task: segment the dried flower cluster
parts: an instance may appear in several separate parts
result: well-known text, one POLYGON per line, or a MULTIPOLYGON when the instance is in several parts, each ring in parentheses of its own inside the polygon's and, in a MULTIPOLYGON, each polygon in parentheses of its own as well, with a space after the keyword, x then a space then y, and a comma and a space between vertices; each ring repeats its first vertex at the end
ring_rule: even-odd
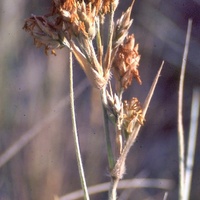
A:
POLYGON ((50 50, 52 54, 56 55, 55 50, 64 47, 68 47, 72 52, 94 87, 98 88, 101 91, 103 103, 108 115, 116 128, 116 145, 119 150, 118 156, 122 153, 124 144, 129 136, 133 132, 135 123, 143 124, 144 121, 140 104, 137 98, 133 98, 130 100, 123 100, 123 93, 132 83, 134 77, 140 85, 142 83, 138 69, 140 59, 140 55, 138 52, 139 46, 135 43, 135 39, 134 35, 128 35, 129 29, 132 23, 131 14, 133 3, 122 15, 115 23, 114 20, 114 13, 118 4, 118 0, 53 0, 52 5, 52 12, 43 16, 33 16, 26 20, 23 28, 33 36, 35 45, 38 47, 44 46, 46 54, 50 50), (104 21, 109 18, 110 20, 109 31, 108 38, 103 38, 104 21), (110 81, 111 77, 110 73, 114 73, 115 86, 113 90, 110 81))
POLYGON ((142 115, 142 109, 140 103, 137 98, 132 98, 132 99, 128 101, 126 99, 123 104, 124 110, 124 117, 123 115, 124 121, 124 125, 127 133, 131 134, 133 131, 134 125, 137 120, 142 126, 144 122, 144 119, 142 115))
POLYGON ((131 35, 127 37, 125 42, 119 46, 114 62, 114 74, 119 85, 117 88, 122 88, 126 89, 130 86, 132 82, 132 79, 134 76, 140 85, 142 83, 139 74, 137 67, 138 69, 140 59, 140 55, 138 53, 138 45, 139 44, 135 45, 135 40, 134 35, 131 35))

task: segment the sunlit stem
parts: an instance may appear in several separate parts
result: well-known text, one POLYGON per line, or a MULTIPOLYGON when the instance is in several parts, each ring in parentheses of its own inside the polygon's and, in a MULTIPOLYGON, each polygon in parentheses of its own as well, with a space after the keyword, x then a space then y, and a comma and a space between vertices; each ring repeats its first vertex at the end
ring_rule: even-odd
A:
POLYGON ((78 167, 80 179, 81 180, 81 184, 84 194, 84 200, 90 200, 87 187, 85 177, 84 172, 81 155, 80 150, 79 140, 78 137, 76 121, 75 111, 74 100, 73 80, 73 74, 72 53, 70 50, 69 55, 70 74, 70 96, 71 110, 72 124, 73 130, 73 134, 75 146, 76 155, 78 167))
POLYGON ((188 23, 187 33, 186 38, 184 52, 182 62, 180 78, 178 96, 178 139, 179 157, 179 200, 183 200, 184 189, 185 175, 185 163, 184 150, 185 146, 184 139, 183 117, 183 100, 184 82, 185 72, 186 68, 186 64, 189 48, 190 38, 192 26, 192 20, 189 20, 188 23))

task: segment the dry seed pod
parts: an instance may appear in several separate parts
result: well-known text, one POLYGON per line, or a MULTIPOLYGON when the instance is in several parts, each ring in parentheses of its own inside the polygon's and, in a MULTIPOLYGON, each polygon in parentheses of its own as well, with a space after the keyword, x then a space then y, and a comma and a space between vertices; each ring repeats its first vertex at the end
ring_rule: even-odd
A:
POLYGON ((134 126, 137 120, 142 126, 144 123, 144 119, 142 115, 142 108, 140 104, 140 103, 137 98, 132 98, 130 101, 126 100, 123 102, 124 116, 123 114, 124 123, 124 127, 127 133, 130 134, 133 132, 134 126))
POLYGON ((129 29, 132 24, 133 20, 131 19, 130 18, 132 9, 134 2, 134 0, 132 4, 129 8, 128 8, 126 12, 122 14, 121 18, 117 20, 114 30, 113 35, 113 49, 117 48, 120 44, 122 44, 124 40, 128 34, 129 29))
MULTIPOLYGON (((88 78, 91 82, 93 86, 99 89, 101 89, 107 84, 109 77, 109 71, 108 73, 104 75, 102 69, 102 68, 98 62, 96 61, 92 65, 80 50, 73 42, 70 42, 72 51, 74 54, 77 60, 86 74, 88 78)), ((93 59, 96 60, 94 57, 93 59)))
MULTIPOLYGON (((62 41, 61 40, 59 32, 54 24, 49 22, 47 18, 44 16, 35 16, 33 15, 32 17, 26 20, 23 29, 28 32, 33 36, 35 45, 38 47, 44 46, 45 48, 45 50, 46 54, 48 50, 51 50, 52 54, 55 54, 55 49, 60 48, 61 48, 64 46, 62 41)), ((64 40, 64 39, 65 38, 61 39, 64 40)))
POLYGON ((133 76, 136 79, 140 85, 142 82, 140 78, 138 69, 140 58, 140 56, 138 52, 138 45, 139 44, 135 45, 135 39, 133 34, 126 38, 126 41, 121 45, 120 46, 116 54, 113 64, 114 75, 117 82, 116 85, 117 90, 120 91, 121 87, 125 89, 126 89, 131 85, 133 76))

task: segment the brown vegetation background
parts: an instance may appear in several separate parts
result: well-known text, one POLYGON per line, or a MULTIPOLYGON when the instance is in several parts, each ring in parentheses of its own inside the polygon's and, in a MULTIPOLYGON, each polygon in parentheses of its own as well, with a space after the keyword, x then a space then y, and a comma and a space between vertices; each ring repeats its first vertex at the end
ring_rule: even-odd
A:
MULTIPOLYGON (((37 0, 0 0, 0 155, 20 138, 24 134, 47 117, 51 113, 55 113, 55 118, 44 126, 42 130, 18 153, 4 165, 0 169, 0 200, 52 200, 54 195, 60 196, 81 188, 76 163, 72 134, 70 114, 70 107, 66 106, 61 109, 57 109, 58 103, 69 94, 68 66, 67 49, 59 50, 56 57, 52 55, 46 56, 43 50, 35 48, 32 38, 22 30, 24 19, 29 17, 33 13, 39 15, 49 12, 51 4, 48 0, 41 1, 37 0)), ((126 94, 128 99, 135 95, 143 103, 154 77, 162 61, 165 60, 165 65, 147 115, 145 125, 142 129, 136 143, 129 155, 127 163, 127 172, 124 178, 144 177, 149 178, 163 178, 172 179, 176 185, 170 190, 168 199, 176 200, 178 196, 177 188, 178 180, 177 135, 177 105, 178 83, 188 19, 193 17, 193 28, 186 74, 184 100, 184 119, 186 142, 189 125, 191 96, 193 88, 200 87, 200 0, 168 0, 149 0, 143 1, 137 0, 133 9, 132 17, 134 21, 130 32, 135 34, 136 40, 139 44, 139 52, 141 53, 140 72, 143 83, 140 87, 135 81, 126 94)), ((103 131, 101 107, 98 97, 98 92, 92 89, 87 82, 82 83, 83 92, 77 95, 75 103, 79 136, 87 182, 89 186, 109 181, 106 154, 105 140, 103 131)), ((198 136, 191 196, 192 200, 199 200, 200 182, 200 136, 198 136)), ((129 200, 158 199, 163 199, 164 191, 156 189, 134 189, 129 200)), ((79 85, 86 77, 76 62, 74 61, 75 88, 79 85)), ((120 1, 116 18, 130 5, 131 0, 120 1)), ((99 195, 93 195, 90 199, 106 199, 108 194, 104 193, 99 195)))

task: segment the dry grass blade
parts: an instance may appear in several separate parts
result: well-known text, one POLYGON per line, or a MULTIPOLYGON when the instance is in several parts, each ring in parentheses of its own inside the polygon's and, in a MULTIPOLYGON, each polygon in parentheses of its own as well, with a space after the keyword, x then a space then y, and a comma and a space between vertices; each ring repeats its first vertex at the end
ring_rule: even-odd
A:
POLYGON ((164 61, 163 61, 156 76, 150 89, 149 94, 148 94, 144 103, 143 110, 143 117, 145 117, 147 110, 149 106, 150 102, 155 90, 157 83, 163 67, 164 63, 164 61))
POLYGON ((163 200, 167 200, 168 194, 168 192, 165 192, 163 200))
MULTIPOLYGON (((166 190, 170 190, 174 187, 174 183, 172 180, 166 179, 154 179, 138 178, 129 180, 121 180, 118 185, 118 189, 140 188, 154 188, 166 190)), ((106 183, 104 183, 89 187, 88 190, 90 195, 99 193, 107 191, 109 187, 110 183, 108 182, 106 183)), ((73 200, 78 199, 83 197, 83 192, 82 190, 78 190, 78 191, 73 192, 61 197, 60 196, 60 200, 73 200)))
MULTIPOLYGON (((41 121, 28 131, 26 132, 12 145, 3 153, 1 154, 0 159, 0 167, 1 167, 14 157, 17 153, 33 139, 40 133, 42 133, 42 131, 44 128, 46 126, 56 119, 57 116, 65 109, 70 105, 70 99, 68 94, 67 96, 62 99, 56 106, 53 110, 55 110, 51 112, 41 121), (53 112, 56 110, 58 112, 53 112)), ((76 97, 80 95, 89 85, 88 81, 85 78, 75 89, 75 95, 76 97)))
POLYGON ((198 89, 194 89, 193 94, 192 100, 192 104, 190 120, 190 126, 189 137, 188 146, 187 157, 185 173, 185 178, 184 193, 183 198, 184 200, 188 200, 190 195, 191 184, 193 168, 195 154, 196 142, 198 129, 199 115, 200 109, 199 111, 200 105, 200 90, 198 89))
POLYGON ((183 199, 184 189, 184 181, 185 166, 184 161, 185 163, 184 152, 185 145, 184 142, 184 138, 183 119, 183 100, 184 82, 185 72, 187 59, 189 48, 190 39, 192 26, 192 20, 188 20, 188 25, 186 37, 184 52, 182 62, 180 78, 178 96, 178 139, 179 157, 179 196, 179 200, 182 200, 183 199))

